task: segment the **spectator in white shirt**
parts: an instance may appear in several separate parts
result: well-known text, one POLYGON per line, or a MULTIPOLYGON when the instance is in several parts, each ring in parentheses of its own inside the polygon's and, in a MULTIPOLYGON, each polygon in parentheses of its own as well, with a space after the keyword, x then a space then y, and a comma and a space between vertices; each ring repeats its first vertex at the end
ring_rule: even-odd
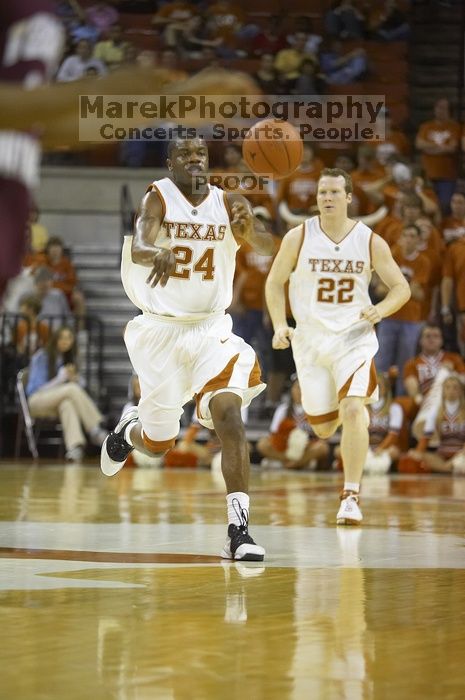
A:
POLYGON ((58 70, 57 79, 58 82, 69 82, 77 80, 85 76, 88 69, 92 68, 96 70, 98 75, 104 75, 107 71, 106 67, 103 62, 98 59, 92 57, 92 46, 90 42, 84 39, 82 39, 76 43, 75 53, 67 57, 63 62, 58 70))

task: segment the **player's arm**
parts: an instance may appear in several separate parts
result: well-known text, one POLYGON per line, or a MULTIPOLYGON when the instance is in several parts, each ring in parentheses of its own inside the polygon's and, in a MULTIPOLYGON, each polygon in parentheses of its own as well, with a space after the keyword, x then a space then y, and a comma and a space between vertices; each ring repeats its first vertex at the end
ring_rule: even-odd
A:
POLYGON ((274 349, 284 349, 288 347, 294 330, 287 325, 286 312, 285 285, 296 265, 302 241, 302 225, 290 230, 284 237, 282 243, 273 263, 265 284, 265 296, 269 314, 273 325, 274 333, 272 344, 274 349))
MULTIPOLYGON (((207 95, 210 101, 219 106, 224 100, 224 95, 253 95, 260 92, 253 80, 245 73, 230 71, 220 68, 206 69, 182 81, 174 79, 177 75, 170 70, 156 67, 151 69, 137 68, 122 68, 101 78, 86 78, 68 83, 55 83, 28 90, 19 84, 0 82, 0 129, 13 129, 17 131, 33 131, 39 135, 46 147, 62 146, 88 148, 90 143, 80 140, 79 133, 79 100, 79 95, 207 95)), ((131 118, 118 120, 118 127, 138 126, 139 122, 153 125, 162 121, 150 117, 144 118, 137 119, 131 118)), ((180 123, 198 125, 201 116, 197 105, 180 123)), ((89 120, 93 118, 92 114, 87 116, 89 120)))
POLYGON ((160 198, 156 192, 150 191, 144 196, 136 221, 131 250, 132 262, 147 267, 152 268, 147 283, 154 287, 160 282, 161 286, 165 286, 175 266, 175 258, 170 248, 166 245, 167 239, 162 239, 161 226, 163 218, 163 210, 160 198))
POLYGON ((270 256, 274 254, 275 250, 275 243, 272 234, 266 230, 265 226, 258 218, 254 216, 251 205, 245 197, 237 194, 227 193, 226 195, 229 208, 231 212, 231 226, 234 236, 242 239, 251 245, 256 252, 262 255, 270 256))
POLYGON ((392 314, 403 306, 411 298, 411 292, 409 284, 392 256, 391 251, 387 243, 378 234, 373 234, 372 241, 372 263, 374 270, 388 289, 389 291, 383 300, 375 305, 371 305, 362 310, 361 317, 369 321, 374 324, 378 322, 383 318, 392 314))

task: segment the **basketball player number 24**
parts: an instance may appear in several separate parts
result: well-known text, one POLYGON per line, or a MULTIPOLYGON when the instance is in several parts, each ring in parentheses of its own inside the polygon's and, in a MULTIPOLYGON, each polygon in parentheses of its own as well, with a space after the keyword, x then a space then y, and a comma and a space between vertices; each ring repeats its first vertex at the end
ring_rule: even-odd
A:
POLYGON ((214 247, 211 247, 206 249, 192 265, 194 249, 186 246, 176 246, 171 249, 175 256, 176 262, 175 268, 173 272, 170 276, 179 279, 189 279, 192 271, 202 274, 202 280, 213 280, 215 268, 213 262, 214 247))
POLYGON ((342 278, 338 280, 331 278, 320 278, 318 282, 317 297, 317 302, 330 303, 336 303, 340 304, 352 302, 353 296, 352 292, 354 287, 354 280, 351 278, 342 278))

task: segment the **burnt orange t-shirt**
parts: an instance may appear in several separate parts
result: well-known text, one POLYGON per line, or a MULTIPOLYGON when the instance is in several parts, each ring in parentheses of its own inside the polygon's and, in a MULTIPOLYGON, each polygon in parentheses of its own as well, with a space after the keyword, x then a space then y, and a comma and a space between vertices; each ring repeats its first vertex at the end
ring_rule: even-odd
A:
POLYGON ((389 213, 373 227, 374 232, 381 236, 385 240, 388 242, 389 234, 392 226, 396 227, 401 220, 397 217, 389 213))
MULTIPOLYGON (((389 183, 383 188, 382 193, 384 197, 384 203, 391 214, 397 202, 404 196, 405 192, 398 187, 395 183, 389 183)), ((438 206, 439 206, 439 201, 434 189, 425 187, 423 190, 424 195, 438 206)))
POLYGON ((428 356, 421 354, 412 358, 405 363, 403 373, 403 378, 414 377, 418 380, 420 393, 425 396, 429 391, 442 364, 447 363, 451 365, 456 373, 461 374, 465 374, 465 364, 459 353, 447 352, 442 350, 435 355, 428 356))
POLYGON ((465 312, 465 238, 456 241, 448 246, 446 250, 443 267, 443 276, 452 278, 454 282, 457 305, 460 312, 465 312))
POLYGON ((32 355, 39 347, 43 347, 46 345, 49 335, 49 324, 43 321, 39 321, 28 323, 27 319, 20 319, 17 324, 15 331, 14 342, 19 352, 25 352, 28 348, 32 355))
POLYGON ((417 135, 429 143, 440 146, 451 144, 454 140, 457 144, 457 153, 447 154, 428 154, 422 153, 421 158, 422 164, 427 176, 431 179, 456 179, 458 175, 458 152, 461 134, 461 128, 459 123, 453 120, 441 122, 436 120, 431 120, 421 124, 417 135))
MULTIPOLYGON (((240 303, 248 309, 263 310, 264 306, 264 292, 265 282, 273 261, 273 257, 260 255, 247 243, 242 243, 240 248, 236 256, 236 277, 240 275, 245 275, 239 299, 240 303)), ((276 236, 274 236, 276 251, 280 244, 280 239, 276 236)))
POLYGON ((58 263, 54 264, 47 260, 46 265, 51 271, 53 275, 53 287, 57 288, 64 292, 69 297, 75 287, 77 282, 77 278, 74 266, 68 258, 64 256, 58 263))
POLYGON ((411 152, 411 146, 408 138, 402 131, 395 129, 391 129, 389 136, 382 141, 375 139, 367 143, 375 147, 377 160, 382 164, 386 163, 387 159, 393 155, 409 156, 411 152))
MULTIPOLYGON (((371 170, 367 170, 357 169, 351 172, 351 176, 353 184, 362 190, 364 190, 364 186, 373 184, 385 177, 385 170, 383 166, 377 163, 376 166, 371 170)), ((369 198, 368 194, 365 206, 365 211, 360 212, 361 215, 366 215, 375 211, 377 207, 369 198)))
POLYGON ((309 167, 302 167, 298 169, 288 177, 281 181, 278 192, 278 201, 285 201, 290 209, 294 211, 303 211, 308 212, 310 208, 316 205, 316 196, 318 179, 322 170, 325 166, 322 160, 316 158, 309 167))
POLYGON ((443 221, 441 227, 442 236, 446 244, 449 244, 453 242, 458 239, 465 237, 465 219, 458 219, 452 216, 447 216, 443 221))
MULTIPOLYGON (((431 272, 428 257, 423 253, 418 253, 413 256, 408 258, 404 256, 399 246, 395 246, 392 251, 393 258, 397 263, 409 283, 414 282, 422 286, 426 293, 429 282, 431 272)), ((410 298, 408 302, 400 309, 388 318, 404 321, 415 322, 423 321, 423 302, 410 298)))

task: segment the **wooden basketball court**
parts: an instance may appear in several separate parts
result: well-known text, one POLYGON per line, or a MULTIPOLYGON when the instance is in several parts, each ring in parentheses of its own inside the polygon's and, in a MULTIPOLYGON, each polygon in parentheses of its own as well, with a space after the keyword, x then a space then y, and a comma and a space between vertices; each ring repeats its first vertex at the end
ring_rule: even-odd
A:
POLYGON ((0 613, 2 636, 0 700, 243 700, 395 700, 464 698, 465 690, 465 479, 427 476, 367 477, 363 485, 364 528, 336 528, 334 524, 340 475, 252 471, 251 535, 268 550, 265 564, 224 562, 218 556, 226 534, 224 489, 221 476, 204 471, 126 469, 110 480, 96 466, 22 465, 4 463, 0 468, 0 613))

